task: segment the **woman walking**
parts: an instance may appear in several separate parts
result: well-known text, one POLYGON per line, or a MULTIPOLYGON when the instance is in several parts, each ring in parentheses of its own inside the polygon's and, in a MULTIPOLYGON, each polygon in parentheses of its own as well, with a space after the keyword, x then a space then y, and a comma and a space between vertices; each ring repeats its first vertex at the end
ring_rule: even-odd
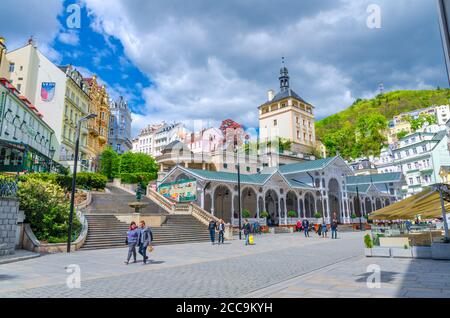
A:
POLYGON ((133 264, 137 262, 136 257, 136 247, 138 240, 139 234, 139 230, 137 227, 135 221, 131 222, 129 230, 127 232, 126 244, 128 245, 128 254, 127 261, 123 262, 127 265, 128 265, 132 255, 133 255, 134 260, 133 264))
POLYGON ((219 235, 218 238, 218 244, 224 244, 224 238, 225 228, 225 224, 224 220, 221 219, 219 222, 218 227, 217 227, 219 235))
POLYGON ((327 225, 325 221, 325 219, 322 224, 322 237, 325 238, 327 237, 327 231, 328 233, 327 225))

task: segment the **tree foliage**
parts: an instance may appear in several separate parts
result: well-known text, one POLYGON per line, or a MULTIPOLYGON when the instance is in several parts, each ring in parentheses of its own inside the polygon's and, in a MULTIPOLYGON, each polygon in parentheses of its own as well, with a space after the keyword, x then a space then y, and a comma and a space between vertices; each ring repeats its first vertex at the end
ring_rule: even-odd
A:
MULTIPOLYGON (((20 201, 20 209, 24 211, 26 216, 26 220, 30 225, 33 231, 39 240, 46 241, 52 243, 65 242, 67 239, 67 235, 69 220, 69 201, 65 194, 64 190, 59 186, 51 181, 46 181, 35 178, 30 178, 25 181, 19 182, 18 196, 20 201)), ((74 239, 77 235, 81 226, 78 220, 74 218, 74 239)))
POLYGON ((111 147, 107 147, 103 152, 100 157, 100 172, 104 175, 109 179, 112 179, 118 175, 119 171, 119 156, 111 147))
POLYGON ((156 162, 154 158, 146 154, 141 153, 137 153, 127 152, 120 156, 120 165, 119 169, 120 173, 155 173, 159 170, 156 162))
MULTIPOLYGON (((377 149, 373 144, 368 147, 362 147, 361 141, 356 134, 348 135, 352 132, 357 132, 352 127, 356 126, 361 117, 366 117, 372 114, 381 114, 387 119, 391 119, 398 114, 428 107, 431 105, 440 105, 447 104, 450 97, 450 89, 440 89, 438 90, 421 90, 413 91, 409 90, 397 91, 381 94, 372 99, 358 99, 349 107, 343 111, 332 115, 317 122, 315 126, 317 138, 321 140, 327 147, 327 151, 329 155, 335 155, 337 150, 344 158, 355 158, 360 156, 364 152, 364 148, 371 148, 372 151, 377 149)), ((370 139, 375 140, 380 136, 370 133, 370 139)), ((374 125, 378 122, 375 120, 374 125)))

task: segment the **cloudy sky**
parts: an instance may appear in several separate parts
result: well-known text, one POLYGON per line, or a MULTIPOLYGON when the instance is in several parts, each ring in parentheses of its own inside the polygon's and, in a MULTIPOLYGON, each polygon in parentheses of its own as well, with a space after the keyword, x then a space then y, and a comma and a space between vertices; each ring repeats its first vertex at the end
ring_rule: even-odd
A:
POLYGON ((108 86, 113 96, 124 95, 129 99, 133 114, 133 133, 150 123, 181 121, 205 120, 215 123, 230 117, 249 127, 257 127, 257 106, 266 101, 267 89, 279 89, 278 77, 282 56, 286 56, 286 62, 291 78, 291 87, 306 100, 316 106, 316 118, 322 118, 347 107, 357 98, 368 98, 377 94, 379 83, 383 83, 386 90, 447 87, 435 1, 413 0, 219 0, 89 0, 75 1, 65 0, 15 0, 14 5, 2 6, 0 13, 0 34, 6 37, 9 50, 24 44, 29 36, 33 35, 40 49, 56 63, 76 65, 86 76, 97 74, 108 86), (70 13, 66 9, 73 3, 81 5, 81 28, 70 29, 67 23, 70 13), (374 4, 381 8, 381 28, 368 28, 367 23, 370 14, 368 7, 374 4))

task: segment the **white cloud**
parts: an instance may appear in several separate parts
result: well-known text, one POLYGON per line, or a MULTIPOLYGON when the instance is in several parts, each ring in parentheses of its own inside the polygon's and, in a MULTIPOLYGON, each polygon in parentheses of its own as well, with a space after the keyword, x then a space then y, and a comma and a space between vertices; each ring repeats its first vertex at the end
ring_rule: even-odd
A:
POLYGON ((67 32, 63 32, 58 35, 58 38, 62 43, 73 46, 77 46, 78 45, 80 41, 78 33, 74 31, 69 31, 67 32))
POLYGON ((286 56, 291 76, 291 86, 301 96, 316 106, 316 116, 323 117, 348 106, 357 98, 375 90, 379 82, 385 82, 387 87, 428 87, 444 78, 442 61, 435 58, 441 53, 438 29, 428 26, 435 15, 435 6, 419 0, 375 1, 382 7, 382 30, 369 30, 366 25, 368 0, 355 2, 351 0, 302 2, 284 0, 280 2, 266 1, 226 1, 220 3, 173 1, 169 3, 161 1, 121 0, 113 1, 85 0, 93 18, 92 27, 107 38, 114 37, 121 41, 128 59, 153 81, 155 85, 143 89, 143 96, 146 102, 141 111, 143 115, 135 114, 133 124, 140 128, 149 123, 164 119, 168 121, 203 119, 219 120, 232 117, 248 126, 257 126, 257 108, 266 98, 266 89, 279 87, 277 79, 281 56, 286 56), (414 43, 409 38, 410 34, 415 34, 414 43))

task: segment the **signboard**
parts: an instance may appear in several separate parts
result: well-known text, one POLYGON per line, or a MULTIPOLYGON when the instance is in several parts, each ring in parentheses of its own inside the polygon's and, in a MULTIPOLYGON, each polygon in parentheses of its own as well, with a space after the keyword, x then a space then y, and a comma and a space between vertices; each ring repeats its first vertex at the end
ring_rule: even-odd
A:
POLYGON ((42 101, 46 102, 50 102, 53 100, 55 93, 55 89, 56 83, 54 82, 42 82, 41 91, 41 97, 42 101))
POLYGON ((158 188, 158 192, 163 196, 169 199, 173 200, 177 202, 189 202, 197 200, 197 194, 196 180, 181 180, 176 182, 171 183, 161 184, 158 188))

